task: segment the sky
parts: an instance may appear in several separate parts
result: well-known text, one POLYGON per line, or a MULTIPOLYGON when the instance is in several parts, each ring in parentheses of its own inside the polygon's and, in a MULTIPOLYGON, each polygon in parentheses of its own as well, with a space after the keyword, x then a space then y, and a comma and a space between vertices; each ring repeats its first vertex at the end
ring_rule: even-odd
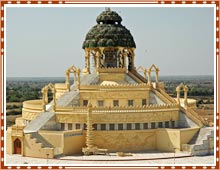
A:
MULTIPOLYGON (((84 50, 82 48, 82 44, 88 31, 96 24, 96 18, 101 12, 105 10, 105 7, 32 7, 7 7, 6 12, 6 77, 63 77, 67 68, 74 65, 82 70, 85 64, 84 50)), ((143 66, 148 69, 153 63, 160 68, 159 75, 214 75, 214 8, 210 7, 152 7, 144 7, 111 7, 111 10, 116 11, 122 18, 122 23, 132 34, 136 44, 135 55, 135 67, 143 66)))

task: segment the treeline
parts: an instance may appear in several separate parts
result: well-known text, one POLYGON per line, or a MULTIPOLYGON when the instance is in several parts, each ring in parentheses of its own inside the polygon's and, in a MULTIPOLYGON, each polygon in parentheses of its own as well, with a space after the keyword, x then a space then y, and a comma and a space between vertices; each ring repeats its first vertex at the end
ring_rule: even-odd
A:
POLYGON ((36 86, 37 83, 29 82, 9 82, 11 83, 7 83, 6 90, 6 102, 22 102, 26 100, 38 99, 41 97, 40 90, 41 92, 41 88, 40 86, 36 86))
MULTIPOLYGON (((39 81, 41 80, 35 81, 12 81, 12 80, 6 82, 6 102, 22 102, 28 100, 38 99, 42 98, 41 89, 46 85, 50 83, 56 83, 60 81, 50 81, 52 80, 45 81, 47 80, 39 81)), ((51 97, 51 93, 49 91, 48 95, 49 99, 51 97)))

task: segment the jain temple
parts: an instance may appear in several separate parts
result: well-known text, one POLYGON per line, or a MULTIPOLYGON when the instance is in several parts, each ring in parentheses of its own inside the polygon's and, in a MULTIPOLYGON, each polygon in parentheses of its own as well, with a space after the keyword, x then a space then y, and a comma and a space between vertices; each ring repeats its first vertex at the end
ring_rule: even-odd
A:
POLYGON ((196 105, 196 101, 187 97, 188 88, 184 83, 176 87, 176 98, 173 98, 167 94, 164 88, 164 83, 159 80, 159 68, 153 64, 148 68, 140 67, 135 67, 135 51, 136 45, 133 37, 129 30, 123 25, 121 16, 116 12, 112 11, 108 8, 99 15, 96 19, 96 25, 91 28, 87 34, 83 43, 82 47, 85 53, 85 67, 82 69, 72 66, 64 69, 66 79, 64 83, 49 84, 41 89, 42 99, 23 101, 22 116, 16 119, 15 124, 7 129, 7 154, 21 154, 22 156, 48 158, 65 155, 87 155, 107 153, 132 153, 156 151, 157 152, 173 152, 175 147, 175 152, 185 151, 195 155, 203 155, 214 154, 214 131, 213 127, 209 127, 206 121, 195 111, 196 105), (53 93, 53 97, 52 101, 48 102, 48 91, 53 93), (74 84, 70 83, 70 76, 74 77, 74 84), (153 82, 152 74, 154 72, 155 80, 153 82), (180 93, 183 91, 184 95, 181 99, 180 93), (143 71, 143 75, 139 74, 139 70, 143 71))

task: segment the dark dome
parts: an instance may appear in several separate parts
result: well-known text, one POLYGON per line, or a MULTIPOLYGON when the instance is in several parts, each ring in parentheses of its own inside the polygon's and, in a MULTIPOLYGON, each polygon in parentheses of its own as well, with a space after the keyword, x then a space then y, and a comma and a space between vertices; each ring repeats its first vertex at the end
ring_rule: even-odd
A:
POLYGON ((115 11, 113 11, 107 10, 109 11, 104 11, 98 16, 96 20, 98 24, 99 23, 100 24, 101 22, 105 23, 109 22, 113 21, 111 22, 116 22, 121 23, 122 19, 115 11))
POLYGON ((104 11, 97 17, 96 22, 97 20, 97 25, 93 26, 89 31, 86 36, 86 38, 84 42, 83 43, 83 49, 87 48, 106 47, 122 47, 135 48, 136 46, 132 36, 129 30, 124 27, 121 23, 122 19, 117 13, 109 9, 106 11, 104 11))

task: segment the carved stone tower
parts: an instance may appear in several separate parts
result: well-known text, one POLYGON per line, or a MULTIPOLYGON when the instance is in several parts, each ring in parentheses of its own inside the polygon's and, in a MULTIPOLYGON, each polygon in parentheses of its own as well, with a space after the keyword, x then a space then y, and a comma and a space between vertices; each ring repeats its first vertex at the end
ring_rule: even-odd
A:
POLYGON ((105 12, 104 10, 96 19, 98 25, 93 26, 87 34, 84 42, 83 43, 83 48, 85 51, 85 67, 83 71, 84 74, 91 74, 90 70, 91 68, 90 63, 90 59, 93 60, 94 66, 94 72, 98 73, 108 70, 108 68, 119 68, 116 70, 124 70, 125 73, 127 69, 130 71, 134 69, 134 50, 136 46, 133 38, 129 30, 124 27, 121 23, 122 19, 115 11, 111 11, 108 7, 105 12))

